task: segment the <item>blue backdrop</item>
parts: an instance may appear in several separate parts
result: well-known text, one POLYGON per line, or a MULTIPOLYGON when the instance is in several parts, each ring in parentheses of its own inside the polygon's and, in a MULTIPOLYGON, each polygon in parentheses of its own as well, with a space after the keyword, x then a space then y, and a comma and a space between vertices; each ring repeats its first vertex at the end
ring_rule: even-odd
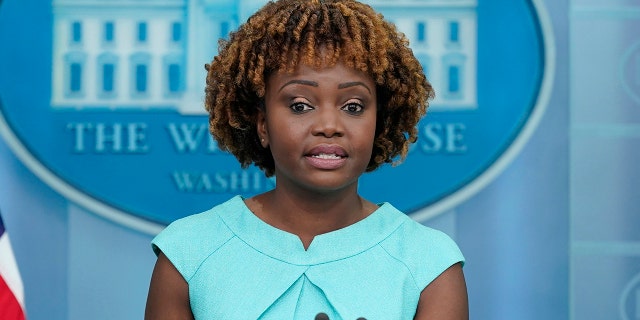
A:
MULTIPOLYGON (((390 196, 421 222, 448 232, 459 244, 468 261, 465 266, 472 319, 640 319, 640 93, 640 5, 630 0, 516 1, 481 0, 464 2, 470 7, 462 11, 425 10, 426 21, 437 21, 439 16, 457 17, 458 27, 477 26, 470 39, 471 49, 437 60, 432 47, 419 47, 420 38, 437 28, 427 23, 425 31, 407 32, 432 80, 443 75, 437 70, 460 70, 460 93, 452 91, 451 73, 440 85, 432 114, 421 127, 424 139, 446 132, 453 136, 446 154, 430 155, 414 150, 405 164, 362 180, 383 180, 397 172, 407 175, 405 189, 380 195, 381 187, 363 191, 373 198, 390 196), (459 162, 457 176, 441 176, 421 168, 425 160, 434 168, 459 162), (451 124, 451 131, 430 131, 428 123, 451 124), (433 192, 429 179, 444 181, 433 192), (494 106, 513 107, 508 113, 494 106), (474 153, 481 146, 485 154, 474 153)), ((110 96, 109 83, 117 90, 141 93, 140 73, 130 74, 131 84, 112 83, 105 74, 83 73, 85 82, 97 81, 102 92, 74 91, 72 66, 83 61, 82 55, 66 54, 78 35, 72 22, 83 18, 68 1, 8 0, 0 1, 0 109, 2 113, 0 148, 0 205, 25 287, 28 319, 142 319, 154 257, 149 242, 165 221, 215 204, 233 192, 257 192, 273 183, 251 175, 244 177, 215 147, 205 143, 192 155, 182 133, 198 137, 201 115, 189 108, 202 97, 189 97, 199 86, 186 62, 212 58, 213 52, 152 43, 158 56, 133 55, 124 59, 98 53, 101 70, 125 70, 124 65, 146 65, 145 61, 161 61, 157 70, 181 70, 181 76, 167 78, 164 94, 154 96, 152 89, 164 85, 150 81, 145 108, 155 110, 151 120, 147 111, 128 107, 131 102, 110 96), (230 169, 208 173, 227 183, 224 192, 179 193, 180 200, 168 201, 163 192, 175 192, 177 163, 189 163, 191 172, 205 172, 212 162, 230 169), (105 152, 96 144, 100 123, 108 124, 105 152), (147 165, 148 176, 131 174, 129 167, 144 166, 155 153, 154 163, 147 165), (116 148, 114 123, 123 123, 121 149, 116 148), (104 181, 104 185, 88 185, 85 178, 104 181), (82 103, 74 104, 75 93, 82 94, 82 103), (86 132, 86 141, 80 144, 78 132, 86 132), (171 206, 169 212, 160 213, 161 206, 171 206), (173 187, 153 189, 164 183, 173 187)), ((204 36, 183 31, 197 23, 201 32, 225 34, 245 17, 240 13, 235 20, 213 15, 215 24, 194 12, 173 16, 164 30, 161 21, 141 25, 135 17, 105 10, 129 22, 141 43, 167 33, 167 43, 204 36)), ((92 25, 102 24, 101 36, 119 37, 109 19, 86 20, 85 38, 92 25)), ((381 1, 369 1, 393 20, 404 15, 381 1)), ((261 1, 244 1, 248 13, 261 1)), ((149 62, 149 78, 156 77, 149 62)), ((200 1, 173 1, 192 5, 200 1)), ((95 7, 101 1, 86 1, 95 7)))

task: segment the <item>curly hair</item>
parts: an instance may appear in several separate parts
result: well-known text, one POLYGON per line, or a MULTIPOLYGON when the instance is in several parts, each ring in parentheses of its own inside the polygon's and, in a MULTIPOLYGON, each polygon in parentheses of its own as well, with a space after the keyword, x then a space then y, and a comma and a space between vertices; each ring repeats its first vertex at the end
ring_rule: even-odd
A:
POLYGON ((205 68, 207 69, 205 107, 209 114, 209 127, 221 150, 230 151, 238 160, 244 169, 253 163, 269 176, 274 175, 275 167, 270 149, 262 147, 257 132, 256 123, 258 113, 264 102, 266 79, 274 72, 293 72, 299 63, 316 66, 333 65, 339 61, 349 67, 367 73, 376 84, 377 104, 377 121, 372 156, 365 171, 373 171, 384 163, 401 162, 406 156, 410 143, 416 142, 418 135, 417 123, 426 113, 429 99, 434 97, 433 88, 426 78, 419 62, 413 54, 406 37, 369 6, 352 0, 281 0, 268 3, 253 15, 225 40, 220 40, 219 53, 205 68))

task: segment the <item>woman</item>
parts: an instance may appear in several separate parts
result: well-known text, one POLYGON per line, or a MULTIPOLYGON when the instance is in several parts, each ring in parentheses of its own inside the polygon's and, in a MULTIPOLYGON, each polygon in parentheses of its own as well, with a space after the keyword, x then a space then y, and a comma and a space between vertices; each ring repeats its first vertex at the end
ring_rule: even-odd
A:
POLYGON ((220 53, 207 68, 206 107, 209 113, 210 129, 220 148, 234 154, 244 168, 254 164, 276 180, 275 189, 246 199, 238 196, 203 213, 175 221, 152 241, 158 259, 152 276, 145 319, 313 319, 318 315, 334 319, 468 319, 468 309, 466 287, 462 270, 464 259, 455 243, 446 235, 415 222, 388 203, 374 204, 358 195, 358 177, 384 164, 402 160, 417 137, 416 125, 425 112, 433 90, 408 46, 406 38, 368 6, 355 1, 285 0, 267 3, 221 45, 220 53))

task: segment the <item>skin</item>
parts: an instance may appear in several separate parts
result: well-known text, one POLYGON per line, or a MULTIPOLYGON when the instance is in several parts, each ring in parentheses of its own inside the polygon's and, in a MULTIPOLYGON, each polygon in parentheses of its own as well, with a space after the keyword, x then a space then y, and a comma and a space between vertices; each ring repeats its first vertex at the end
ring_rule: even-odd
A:
POLYGON ((431 319, 444 320, 469 320, 468 299, 466 284, 461 263, 457 263, 447 269, 429 284, 421 293, 416 313, 414 319, 419 320, 427 320, 431 319))
POLYGON ((268 78, 265 99, 265 110, 259 114, 257 123, 258 133, 262 140, 263 147, 269 147, 274 158, 277 185, 274 190, 248 200, 247 205, 260 218, 271 225, 299 236, 305 248, 309 246, 314 236, 341 228, 359 221, 375 210, 377 206, 361 198, 357 193, 358 178, 365 170, 371 156, 376 124, 376 104, 375 85, 369 75, 338 65, 315 70, 302 64, 293 74, 277 73, 268 78), (338 168, 327 169, 315 167, 309 154, 319 146, 327 146, 340 149, 345 154, 344 163, 338 168))
POLYGON ((156 262, 152 275, 145 311, 145 320, 181 320, 194 319, 190 305, 188 284, 178 271, 163 253, 160 253, 156 262))
MULTIPOLYGON (((301 64, 292 74, 276 73, 268 77, 265 98, 265 107, 257 117, 257 129, 263 147, 271 149, 275 164, 276 187, 271 191, 246 199, 246 204, 253 213, 268 224, 285 231, 298 235, 305 250, 311 245, 315 236, 345 227, 365 218, 377 209, 376 205, 360 197, 357 192, 358 179, 364 172, 371 156, 376 126, 376 95, 374 82, 368 75, 339 64, 329 67, 325 66, 317 70, 301 64), (318 150, 334 152, 341 155, 335 159, 318 160, 318 150)), ((446 270, 422 291, 414 319, 460 320, 469 318, 466 286, 461 265, 455 264, 446 270)), ((164 254, 160 254, 153 272, 147 303, 145 319, 194 319, 189 304, 188 285, 164 254)))

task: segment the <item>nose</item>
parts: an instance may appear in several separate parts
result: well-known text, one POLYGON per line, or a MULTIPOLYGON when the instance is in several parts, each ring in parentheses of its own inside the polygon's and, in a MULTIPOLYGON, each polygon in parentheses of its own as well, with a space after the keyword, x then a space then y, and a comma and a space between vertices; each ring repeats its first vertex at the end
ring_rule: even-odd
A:
POLYGON ((323 136, 327 137, 342 136, 344 133, 344 125, 342 121, 341 115, 341 111, 339 109, 332 106, 328 106, 326 107, 322 107, 317 110, 312 129, 312 134, 316 136, 323 136))

